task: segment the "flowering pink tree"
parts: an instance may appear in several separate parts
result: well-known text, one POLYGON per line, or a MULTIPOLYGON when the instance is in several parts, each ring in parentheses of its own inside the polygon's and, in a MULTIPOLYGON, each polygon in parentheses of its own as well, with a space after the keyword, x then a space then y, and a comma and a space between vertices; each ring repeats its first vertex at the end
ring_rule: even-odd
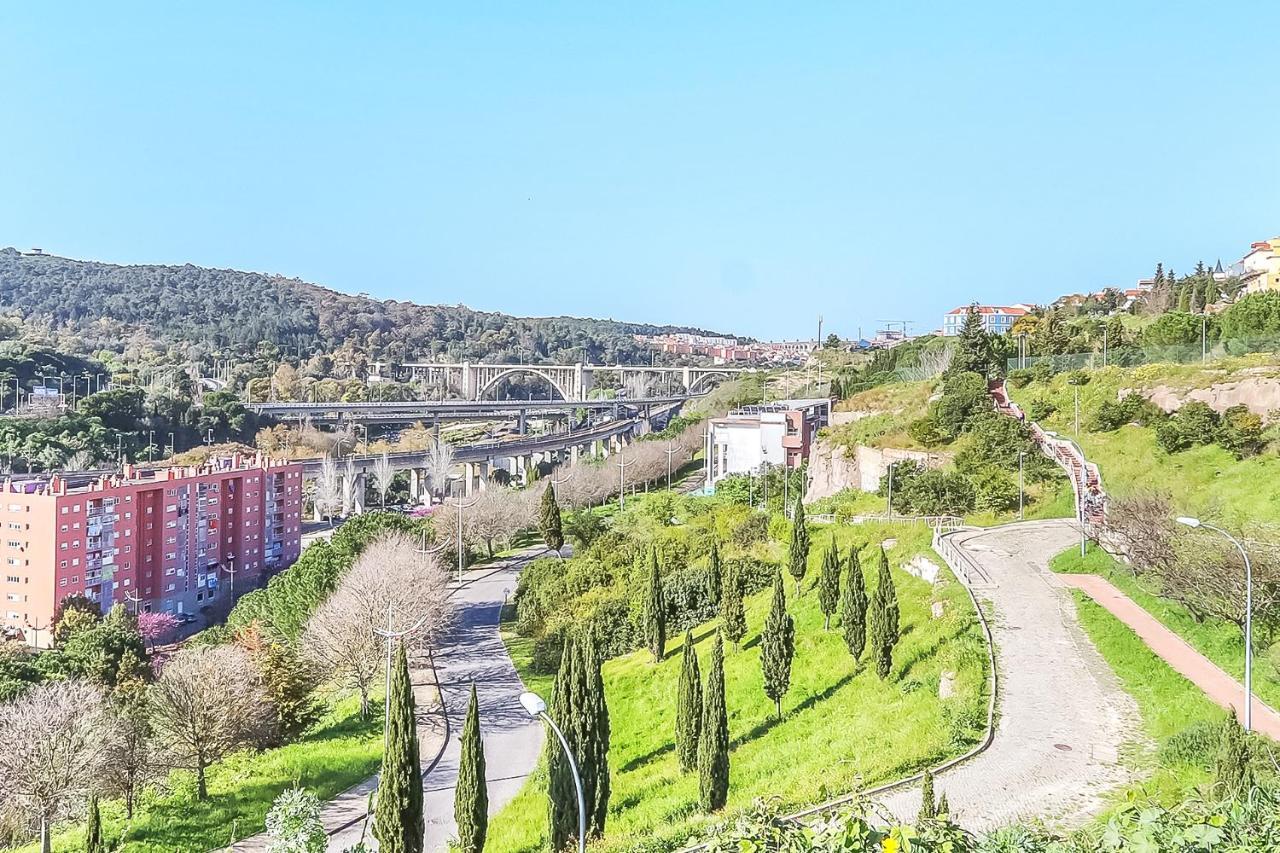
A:
POLYGON ((148 646, 152 646, 160 638, 166 636, 178 626, 177 618, 168 612, 142 612, 137 615, 138 628, 139 632, 148 646))

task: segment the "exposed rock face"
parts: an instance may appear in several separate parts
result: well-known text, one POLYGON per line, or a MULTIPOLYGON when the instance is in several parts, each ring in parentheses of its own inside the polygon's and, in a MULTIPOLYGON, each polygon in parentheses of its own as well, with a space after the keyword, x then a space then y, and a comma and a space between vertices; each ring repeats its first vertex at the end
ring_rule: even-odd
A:
MULTIPOLYGON (((1234 381, 1218 383, 1206 388, 1184 389, 1162 384, 1153 388, 1138 392, 1166 412, 1175 411, 1188 401, 1203 401, 1219 414, 1232 406, 1244 405, 1252 412, 1270 420, 1276 420, 1270 415, 1280 409, 1280 377, 1250 377, 1234 381)), ((1119 396, 1123 396, 1136 389, 1121 389, 1119 396)))
POLYGON ((839 426, 855 422, 864 418, 874 416, 876 412, 853 410, 855 411, 833 411, 830 416, 830 422, 832 426, 839 426))
POLYGON ((931 468, 938 468, 950 461, 950 454, 891 448, 882 449, 859 445, 853 448, 852 458, 845 453, 845 448, 821 437, 811 450, 808 471, 808 481, 804 502, 809 503, 851 488, 869 492, 876 492, 889 463, 908 460, 922 463, 931 468))
POLYGON ((811 449, 807 473, 807 485, 804 502, 809 503, 835 494, 845 489, 858 487, 859 482, 856 461, 845 456, 844 447, 833 443, 825 438, 820 438, 811 449))

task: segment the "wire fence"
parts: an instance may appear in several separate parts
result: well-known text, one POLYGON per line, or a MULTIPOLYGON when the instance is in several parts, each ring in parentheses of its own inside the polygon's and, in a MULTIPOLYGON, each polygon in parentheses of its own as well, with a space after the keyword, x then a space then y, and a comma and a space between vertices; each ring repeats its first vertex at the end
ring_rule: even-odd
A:
POLYGON ((1264 353, 1269 354, 1280 353, 1280 336, 1255 338, 1207 339, 1184 344, 1117 347, 1077 353, 1040 355, 1027 355, 1007 359, 1007 370, 1031 369, 1046 363, 1055 372, 1083 369, 1094 369, 1109 366, 1131 367, 1156 363, 1178 364, 1210 363, 1228 358, 1264 353))

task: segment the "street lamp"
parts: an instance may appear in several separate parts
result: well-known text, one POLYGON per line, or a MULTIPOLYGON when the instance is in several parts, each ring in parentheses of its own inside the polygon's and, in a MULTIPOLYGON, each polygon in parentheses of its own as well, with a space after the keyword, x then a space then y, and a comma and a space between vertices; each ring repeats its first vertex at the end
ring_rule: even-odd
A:
POLYGON ((532 692, 523 692, 518 699, 531 718, 540 718, 550 726, 560 741, 572 772, 577 793, 579 822, 578 847, 580 853, 585 853, 586 820, 584 796, 579 771, 571 749, 561 730, 546 712, 547 705, 541 697, 532 692))
POLYGON ((1245 698, 1244 703, 1244 719, 1243 724, 1246 731, 1251 731, 1252 709, 1251 671, 1252 665, 1252 571, 1250 559, 1242 544, 1233 536, 1224 529, 1192 517, 1177 517, 1176 521, 1180 524, 1193 528, 1205 528, 1216 532, 1233 544, 1240 554, 1244 562, 1245 570, 1246 591, 1244 639, 1245 644, 1244 685, 1245 698))
POLYGON ((1019 520, 1024 520, 1024 476, 1023 472, 1024 466, 1024 457, 1025 451, 1019 451, 1018 456, 1018 461, 1019 467, 1018 471, 1019 509, 1019 520))

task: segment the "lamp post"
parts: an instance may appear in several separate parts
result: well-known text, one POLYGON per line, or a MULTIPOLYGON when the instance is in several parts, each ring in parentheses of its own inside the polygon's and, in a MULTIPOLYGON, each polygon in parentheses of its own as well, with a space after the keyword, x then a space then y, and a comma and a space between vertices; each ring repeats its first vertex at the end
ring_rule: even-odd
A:
POLYGON ((586 820, 584 795, 579 771, 571 749, 561 730, 546 712, 546 702, 535 693, 525 692, 520 695, 519 701, 531 718, 540 718, 548 724, 555 733, 561 744, 573 775, 577 795, 579 824, 578 847, 580 853, 585 853, 586 820))
POLYGON ((1219 534, 1233 544, 1240 554, 1244 562, 1246 587, 1245 594, 1245 621, 1244 632, 1245 652, 1244 675, 1244 718, 1243 723, 1245 731, 1251 731, 1252 711, 1252 691, 1251 687, 1252 655, 1252 570, 1250 559, 1242 544, 1233 536, 1225 530, 1219 527, 1192 517, 1179 517, 1175 520, 1180 524, 1193 528, 1206 528, 1219 534))
POLYGON ((1019 520, 1024 520, 1024 476, 1023 472, 1024 466, 1024 451, 1019 451, 1018 456, 1018 462, 1019 466, 1018 471, 1019 509, 1019 520))
POLYGON ((896 462, 890 462, 887 466, 887 475, 888 479, 887 488, 887 516, 891 521, 893 511, 892 507, 893 485, 893 469, 896 462))
POLYGON ((458 511, 457 518, 457 541, 458 573, 457 580, 460 586, 463 580, 464 564, 463 533, 463 509, 472 507, 478 502, 479 498, 464 504, 460 496, 455 505, 458 511))

